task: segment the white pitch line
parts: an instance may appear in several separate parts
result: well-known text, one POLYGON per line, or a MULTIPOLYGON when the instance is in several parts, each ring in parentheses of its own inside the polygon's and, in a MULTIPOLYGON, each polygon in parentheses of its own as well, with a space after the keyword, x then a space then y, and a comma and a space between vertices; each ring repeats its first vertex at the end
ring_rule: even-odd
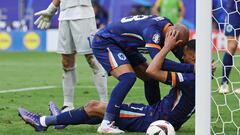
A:
MULTIPOLYGON (((12 89, 4 90, 0 90, 0 94, 3 93, 10 93, 17 92, 32 91, 44 90, 56 88, 60 88, 62 86, 41 86, 39 87, 32 87, 26 88, 12 89)), ((90 86, 91 85, 87 86, 77 86, 77 88, 97 88, 94 86, 90 86)), ((133 87, 133 89, 145 89, 142 87, 133 87)), ((115 86, 109 86, 109 88, 113 88, 115 86)))
POLYGON ((4 90, 0 90, 0 94, 3 93, 8 93, 17 92, 32 91, 40 90, 44 90, 56 88, 59 86, 39 86, 41 87, 36 87, 24 88, 14 89, 4 90))

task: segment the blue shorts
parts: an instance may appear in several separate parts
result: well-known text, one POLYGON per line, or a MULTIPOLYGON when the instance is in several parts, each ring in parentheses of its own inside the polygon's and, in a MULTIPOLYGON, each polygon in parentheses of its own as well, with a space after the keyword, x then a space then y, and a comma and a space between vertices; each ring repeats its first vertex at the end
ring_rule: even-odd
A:
POLYGON ((147 129, 151 123, 157 120, 166 120, 168 121, 170 116, 169 115, 176 100, 176 91, 174 90, 172 90, 163 100, 153 105, 135 104, 137 103, 129 104, 130 105, 126 104, 121 105, 120 110, 119 118, 116 120, 116 124, 119 128, 123 130, 127 130, 133 132, 146 132, 147 129))
POLYGON ((122 65, 127 64, 131 64, 133 68, 134 67, 138 66, 146 62, 146 60, 142 54, 136 51, 125 51, 114 43, 115 42, 110 39, 97 36, 93 39, 92 46, 92 48, 94 56, 96 57, 99 62, 108 73, 109 73, 114 69, 122 65))
POLYGON ((146 132, 147 129, 151 123, 159 119, 159 113, 157 112, 158 108, 158 105, 146 106, 148 105, 140 104, 133 103, 131 104, 122 104, 120 108, 120 112, 119 116, 116 121, 116 127, 117 125, 120 129, 129 131, 134 132, 146 132))
POLYGON ((228 36, 233 36, 237 38, 240 34, 240 29, 238 28, 240 28, 240 14, 236 13, 232 13, 234 14, 229 14, 229 16, 226 21, 227 23, 225 27, 225 35, 228 36), (239 29, 238 31, 235 29, 239 29))

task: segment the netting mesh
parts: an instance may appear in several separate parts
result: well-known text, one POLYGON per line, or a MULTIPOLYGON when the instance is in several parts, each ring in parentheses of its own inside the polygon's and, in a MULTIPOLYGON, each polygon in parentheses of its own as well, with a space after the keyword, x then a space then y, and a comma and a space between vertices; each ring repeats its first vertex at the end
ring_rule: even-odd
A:
MULTIPOLYGON (((232 27, 234 34, 234 38, 231 39, 224 35, 224 27, 231 26, 229 23, 229 17, 234 14, 240 15, 239 11, 237 7, 237 4, 239 4, 240 0, 218 0, 213 0, 213 37, 212 43, 213 47, 213 52, 212 54, 214 59, 217 66, 217 69, 213 77, 212 84, 212 102, 211 129, 212 135, 240 135, 240 93, 237 93, 236 89, 240 88, 240 53, 237 51, 233 56, 232 54, 233 60, 233 65, 224 66, 223 60, 223 56, 225 52, 232 53, 227 49, 228 41, 233 40, 239 43, 237 33, 240 29, 236 27, 232 27), (229 92, 223 93, 219 93, 220 88, 222 84, 222 80, 225 76, 229 82, 228 84, 229 88, 229 92), (230 11, 227 9, 230 1, 235 2, 235 10, 230 11), (232 69, 228 78, 226 74, 226 70, 221 71, 223 67, 225 69, 231 67, 232 69)), ((240 21, 239 19, 235 21, 240 21)))

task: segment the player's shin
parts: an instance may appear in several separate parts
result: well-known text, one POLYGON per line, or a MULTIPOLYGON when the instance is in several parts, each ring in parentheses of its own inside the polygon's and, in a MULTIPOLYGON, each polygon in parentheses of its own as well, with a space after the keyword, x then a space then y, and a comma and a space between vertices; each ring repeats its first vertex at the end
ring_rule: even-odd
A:
POLYGON ((60 114, 56 116, 45 116, 41 117, 41 124, 48 126, 53 125, 71 125, 84 124, 88 124, 93 125, 101 123, 102 119, 103 118, 95 117, 89 117, 85 110, 82 108, 78 109, 77 109, 65 112, 60 114))
POLYGON ((57 125, 57 120, 56 116, 42 116, 41 118, 40 116, 40 121, 41 125, 45 125, 43 126, 47 127, 51 125, 57 125))
POLYGON ((101 126, 105 126, 105 125, 109 124, 114 121, 118 114, 120 110, 120 106, 122 103, 127 94, 132 87, 136 80, 136 76, 135 73, 124 73, 118 77, 119 82, 113 90, 107 107, 106 112, 104 116, 104 119, 101 125, 101 126))
POLYGON ((104 70, 104 72, 100 72, 96 74, 93 73, 93 79, 99 95, 100 101, 106 102, 108 101, 107 92, 107 76, 105 72, 104 70))
POLYGON ((63 89, 64 97, 64 101, 63 106, 67 106, 73 108, 73 102, 74 94, 74 90, 76 82, 76 74, 75 67, 71 67, 73 68, 64 68, 63 78, 62 81, 63 89))
POLYGON ((229 77, 232 67, 231 67, 233 64, 233 60, 232 55, 226 52, 224 55, 223 60, 223 67, 222 71, 223 69, 222 73, 223 75, 221 76, 224 76, 222 80, 222 84, 227 83, 228 83, 227 77, 228 78, 229 77))
POLYGON ((148 102, 149 105, 152 105, 158 102, 161 98, 160 93, 159 82, 153 79, 148 79, 150 80, 144 81, 144 85, 145 97, 148 102))
POLYGON ((100 101, 106 102, 108 101, 107 94, 107 76, 106 72, 97 60, 93 55, 89 55, 87 56, 86 57, 86 58, 88 62, 90 67, 91 67, 93 76, 93 82, 94 82, 98 92, 100 99, 100 101))

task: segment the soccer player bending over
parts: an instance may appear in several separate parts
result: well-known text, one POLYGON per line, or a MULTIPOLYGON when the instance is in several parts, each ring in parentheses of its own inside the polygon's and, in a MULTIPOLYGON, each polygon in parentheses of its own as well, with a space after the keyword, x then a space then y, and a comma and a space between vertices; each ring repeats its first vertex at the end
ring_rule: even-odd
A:
MULTIPOLYGON (((119 113, 120 113, 120 107, 129 91, 135 83, 137 77, 144 81, 144 85, 145 95, 150 105, 154 104, 160 100, 159 82, 151 78, 146 72, 148 65, 145 59, 142 54, 137 51, 137 47, 146 47, 152 59, 160 51, 164 44, 166 34, 170 33, 173 31, 178 31, 179 33, 177 37, 178 41, 176 42, 177 46, 171 50, 176 57, 182 62, 182 48, 179 46, 186 44, 189 39, 189 30, 184 26, 179 24, 174 26, 169 19, 164 17, 152 16, 139 15, 135 16, 126 17, 115 23, 109 25, 97 32, 94 38, 92 45, 93 53, 94 55, 107 72, 118 80, 118 82, 113 89, 110 99, 107 106, 106 112, 102 122, 98 129, 98 133, 124 133, 115 126, 114 125, 114 121, 116 121, 119 113)), ((193 65, 179 64, 181 65, 176 66, 176 64, 168 60, 164 60, 163 69, 174 70, 178 69, 179 71, 186 72, 193 72, 193 65)))
MULTIPOLYGON (((191 116, 194 112, 195 104, 195 73, 179 73, 167 71, 163 71, 162 67, 164 59, 171 49, 175 47, 177 40, 177 35, 180 34, 176 31, 173 31, 166 35, 165 46, 161 50, 156 56, 148 68, 147 71, 151 76, 160 81, 164 83, 172 86, 168 95, 163 98, 153 105, 147 105, 136 103, 126 104, 122 104, 119 106, 120 111, 116 119, 115 124, 122 130, 126 130, 132 132, 145 132, 151 123, 157 120, 165 120, 170 122, 174 127, 177 131, 191 116)), ((41 116, 28 111, 22 107, 18 109, 19 116, 26 122, 32 126, 36 131, 46 131, 49 126, 56 125, 65 125, 88 124, 97 124, 101 123, 107 108, 107 103, 99 101, 91 101, 83 107, 68 112, 60 113, 60 110, 50 101, 49 109, 53 115, 51 116, 41 116)), ((183 62, 190 64, 195 64, 195 40, 190 40, 184 48, 183 53, 183 62)))

